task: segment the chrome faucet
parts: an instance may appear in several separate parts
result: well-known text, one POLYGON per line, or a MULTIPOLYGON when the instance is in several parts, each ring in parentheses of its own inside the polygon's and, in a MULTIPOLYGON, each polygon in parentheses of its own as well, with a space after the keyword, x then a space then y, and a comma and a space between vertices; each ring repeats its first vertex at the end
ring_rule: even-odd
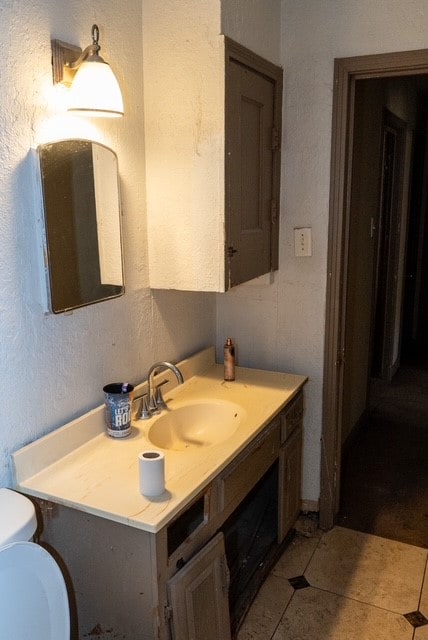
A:
POLYGON ((174 373, 180 385, 184 383, 184 379, 182 374, 178 367, 171 363, 163 361, 164 362, 157 362, 150 367, 148 375, 147 396, 143 396, 141 419, 149 419, 152 415, 160 413, 161 410, 166 407, 162 394, 161 386, 167 382, 166 380, 156 387, 155 388, 153 379, 155 375, 163 370, 168 369, 174 373))

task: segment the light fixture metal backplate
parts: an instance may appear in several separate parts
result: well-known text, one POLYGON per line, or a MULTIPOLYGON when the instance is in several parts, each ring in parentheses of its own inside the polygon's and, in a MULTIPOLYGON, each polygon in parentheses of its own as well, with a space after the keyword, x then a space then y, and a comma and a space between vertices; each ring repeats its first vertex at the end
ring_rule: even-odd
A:
POLYGON ((67 86, 71 86, 76 70, 68 69, 66 65, 75 62, 82 52, 82 48, 59 40, 54 39, 51 40, 52 58, 53 80, 55 84, 61 82, 67 86))

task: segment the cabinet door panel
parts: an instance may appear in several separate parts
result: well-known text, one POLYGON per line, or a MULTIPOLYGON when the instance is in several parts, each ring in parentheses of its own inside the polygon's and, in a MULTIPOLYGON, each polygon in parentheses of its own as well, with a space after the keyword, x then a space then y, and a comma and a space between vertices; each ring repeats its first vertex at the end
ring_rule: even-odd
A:
POLYGON ((174 640, 227 640, 231 639, 228 596, 229 575, 225 553, 223 533, 219 533, 174 576, 168 581, 168 589, 172 614, 172 633, 174 640))
POLYGON ((271 210, 273 194, 273 167, 274 153, 272 147, 272 134, 274 123, 275 81, 237 62, 230 60, 228 67, 228 81, 227 136, 229 215, 227 244, 234 249, 229 261, 229 273, 230 287, 271 271, 271 210))

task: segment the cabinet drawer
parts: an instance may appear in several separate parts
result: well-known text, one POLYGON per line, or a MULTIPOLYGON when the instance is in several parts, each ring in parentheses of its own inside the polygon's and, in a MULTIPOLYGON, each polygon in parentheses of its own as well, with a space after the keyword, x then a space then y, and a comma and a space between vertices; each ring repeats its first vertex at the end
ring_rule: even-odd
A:
POLYGON ((276 420, 264 435, 255 441, 243 455, 226 470, 225 474, 218 479, 219 489, 219 510, 221 511, 233 504, 233 508, 240 503, 274 462, 277 459, 280 445, 280 421, 276 420))
POLYGON ((301 392, 285 410, 280 416, 281 420, 281 443, 284 443, 286 440, 301 422, 303 418, 303 395, 301 392))

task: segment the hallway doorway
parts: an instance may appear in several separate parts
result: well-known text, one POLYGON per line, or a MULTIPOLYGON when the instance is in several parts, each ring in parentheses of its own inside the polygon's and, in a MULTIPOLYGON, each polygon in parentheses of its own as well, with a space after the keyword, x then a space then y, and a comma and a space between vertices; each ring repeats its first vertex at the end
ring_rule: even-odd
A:
MULTIPOLYGON (((327 307, 326 352, 320 523, 323 528, 331 528, 339 510, 341 468, 346 449, 352 457, 352 441, 371 431, 366 423, 375 397, 376 379, 388 383, 399 368, 401 353, 409 353, 420 338, 415 331, 423 316, 423 305, 418 297, 423 289, 421 280, 418 286, 411 271, 412 261, 416 263, 420 273, 424 273, 423 246, 412 247, 412 237, 421 246, 421 218, 415 226, 415 212, 419 206, 420 217, 425 190, 417 188, 419 164, 409 164, 417 147, 416 140, 422 130, 425 138, 427 129, 426 107, 423 103, 428 71, 428 50, 337 60, 335 69, 336 87, 334 107, 330 234, 329 241, 329 281, 327 307), (383 160, 400 146, 406 168, 399 174, 380 160, 382 147, 375 137, 383 135, 383 160), (409 106, 416 95, 418 102, 413 119, 399 117, 406 90, 409 106), (407 204, 409 200, 411 167, 416 171, 412 194, 412 213, 407 221, 407 204), (412 258, 407 261, 408 269, 405 277, 406 244, 412 249, 412 258), (363 237, 369 224, 372 243, 363 237), (425 126, 420 128, 420 118, 425 108, 425 126), (388 209, 394 194, 397 203, 388 209), (371 163, 366 160, 373 153, 371 163), (378 143, 377 158, 374 149, 378 143), (390 311, 384 315, 389 304, 390 311)), ((392 424, 386 435, 390 440, 392 424)))
POLYGON ((346 449, 342 458, 341 491, 340 508, 336 520, 338 525, 428 549, 428 471, 426 463, 426 453, 428 449, 428 368, 426 360, 404 361, 391 381, 373 379, 369 406, 364 419, 354 437, 351 445, 346 449))

